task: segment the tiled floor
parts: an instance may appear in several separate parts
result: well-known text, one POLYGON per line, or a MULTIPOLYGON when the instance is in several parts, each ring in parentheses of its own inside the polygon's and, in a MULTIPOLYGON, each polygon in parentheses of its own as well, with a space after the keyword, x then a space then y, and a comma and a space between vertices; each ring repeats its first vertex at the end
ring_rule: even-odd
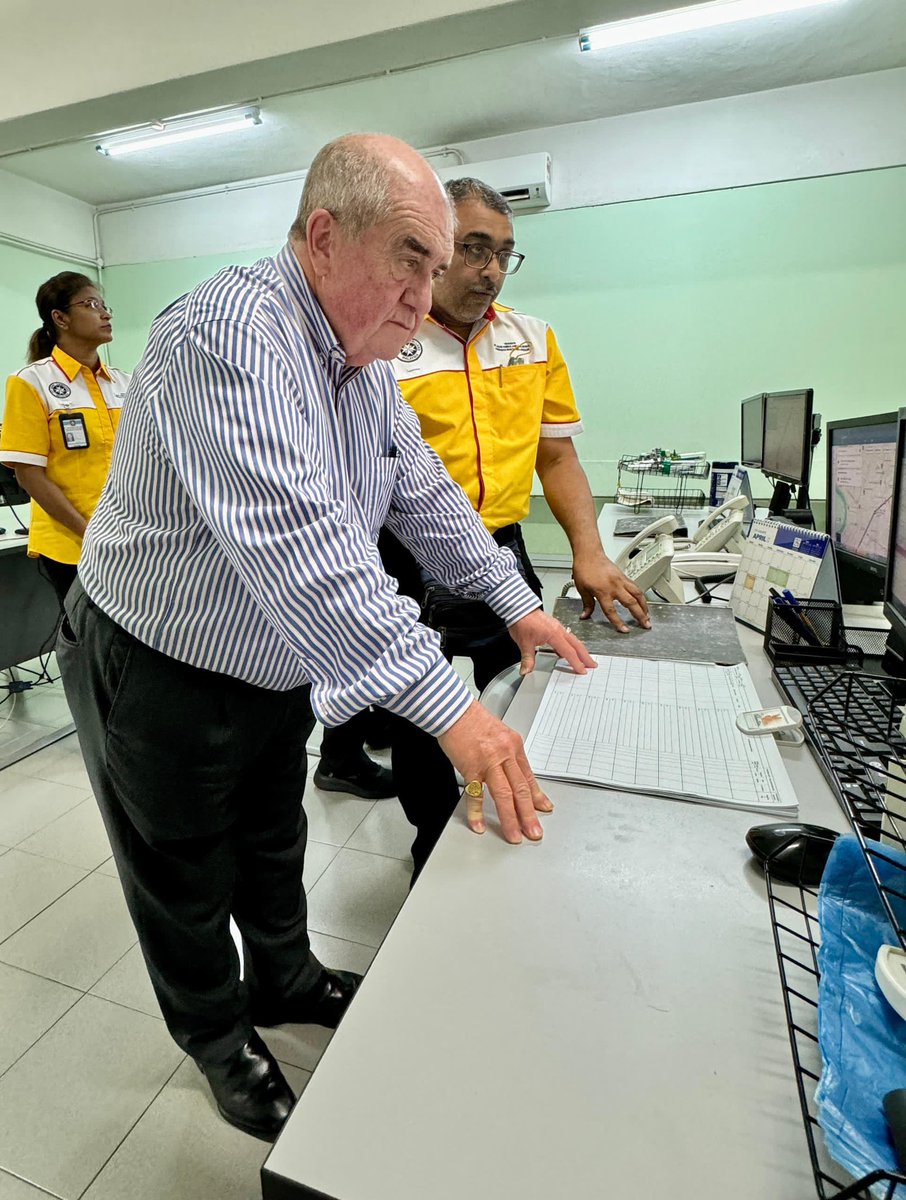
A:
MULTIPOLYGON (((12 678, 6 671, 0 674, 0 769, 53 740, 61 729, 71 730, 72 722, 56 666, 55 656, 51 654, 47 661, 47 673, 56 682, 49 683, 43 678, 39 685, 15 695, 8 695, 4 686, 12 678)), ((43 664, 38 660, 34 660, 15 669, 14 674, 19 681, 36 683, 43 664)))
MULTIPOLYGON (((254 1200, 261 1195, 257 1176, 268 1147, 228 1127, 217 1116, 200 1074, 169 1039, 148 981, 74 735, 0 771, 0 1200, 127 1200, 254 1200)), ((309 783, 305 796, 310 838, 305 870, 314 950, 326 964, 362 972, 367 968, 408 892, 410 830, 395 800, 373 803, 318 791, 309 783)), ((301 1026, 262 1031, 296 1091, 302 1090, 330 1038, 327 1030, 301 1026)), ((549 606, 567 575, 562 571, 541 571, 549 606)), ((310 746, 317 753, 319 730, 310 746)))

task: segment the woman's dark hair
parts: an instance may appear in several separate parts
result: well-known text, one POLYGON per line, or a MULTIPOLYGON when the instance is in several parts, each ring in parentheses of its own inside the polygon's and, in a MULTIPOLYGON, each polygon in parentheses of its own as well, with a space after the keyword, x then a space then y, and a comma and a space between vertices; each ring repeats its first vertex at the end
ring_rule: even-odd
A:
POLYGON ((69 271, 64 271, 47 280, 39 287, 35 301, 42 324, 31 336, 28 347, 28 364, 50 355, 57 342, 57 331, 52 315, 54 310, 65 310, 77 294, 86 288, 95 286, 95 282, 83 274, 69 271))

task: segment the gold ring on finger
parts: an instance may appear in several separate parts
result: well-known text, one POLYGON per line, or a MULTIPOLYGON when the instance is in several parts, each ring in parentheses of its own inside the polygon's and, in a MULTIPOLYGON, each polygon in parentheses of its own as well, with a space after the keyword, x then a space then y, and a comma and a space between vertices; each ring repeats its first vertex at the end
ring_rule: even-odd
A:
POLYGON ((474 798, 479 798, 483 796, 484 784, 479 780, 472 780, 466 784, 465 789, 466 794, 474 798))

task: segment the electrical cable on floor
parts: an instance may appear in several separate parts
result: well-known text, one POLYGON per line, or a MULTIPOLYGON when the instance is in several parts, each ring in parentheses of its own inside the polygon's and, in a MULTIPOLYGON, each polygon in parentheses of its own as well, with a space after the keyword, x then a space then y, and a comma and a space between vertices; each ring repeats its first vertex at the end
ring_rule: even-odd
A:
MULTIPOLYGON (((9 702, 10 706, 9 710, 4 716, 2 721, 0 721, 0 731, 4 728, 11 718, 15 708, 18 694, 7 685, 7 695, 0 700, 0 706, 9 702)), ((10 676, 11 681, 11 673, 7 672, 5 673, 10 676)))

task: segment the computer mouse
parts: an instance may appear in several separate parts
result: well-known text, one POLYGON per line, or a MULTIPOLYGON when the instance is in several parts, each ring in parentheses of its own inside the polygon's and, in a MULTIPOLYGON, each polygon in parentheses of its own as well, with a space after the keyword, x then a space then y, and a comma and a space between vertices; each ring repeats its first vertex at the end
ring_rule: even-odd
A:
POLYGON ((747 844, 755 857, 764 864, 770 858, 770 870, 773 877, 788 883, 815 886, 819 883, 838 832, 816 825, 788 822, 781 822, 752 827, 746 834, 747 844))

